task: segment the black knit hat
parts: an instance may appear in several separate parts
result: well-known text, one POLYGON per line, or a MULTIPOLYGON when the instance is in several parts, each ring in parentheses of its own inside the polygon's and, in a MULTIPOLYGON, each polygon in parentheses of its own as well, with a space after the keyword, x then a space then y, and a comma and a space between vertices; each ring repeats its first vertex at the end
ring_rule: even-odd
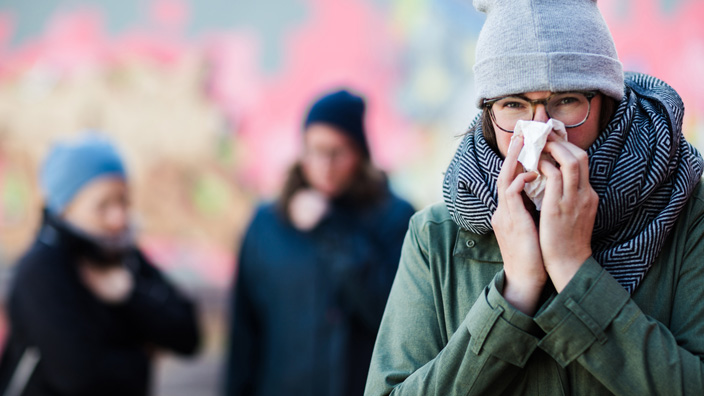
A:
POLYGON ((365 133, 364 122, 365 103, 363 98, 355 95, 343 89, 335 92, 329 93, 319 98, 311 107, 306 118, 304 125, 304 130, 313 123, 323 123, 331 125, 338 128, 349 136, 353 141, 357 143, 363 155, 368 159, 370 155, 365 133))

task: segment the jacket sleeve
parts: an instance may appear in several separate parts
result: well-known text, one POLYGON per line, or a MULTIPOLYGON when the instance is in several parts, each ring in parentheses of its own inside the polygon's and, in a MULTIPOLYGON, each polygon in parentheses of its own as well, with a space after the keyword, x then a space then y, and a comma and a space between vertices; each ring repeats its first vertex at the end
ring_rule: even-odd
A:
POLYGON ((704 395, 704 303, 704 267, 701 262, 704 252, 703 233, 701 228, 692 231, 679 276, 673 301, 662 300, 673 305, 671 320, 668 327, 643 313, 621 285, 593 259, 589 259, 565 288, 535 320, 547 334, 538 345, 563 366, 576 362, 582 366, 615 395, 704 395))
POLYGON ((501 394, 502 390, 521 369, 537 347, 538 339, 534 334, 537 329, 529 317, 512 308, 501 296, 498 288, 502 286, 503 272, 499 273, 481 294, 467 314, 461 326, 452 335, 447 335, 441 322, 439 302, 433 291, 439 286, 433 283, 428 257, 428 248, 419 237, 414 217, 404 243, 400 266, 394 282, 378 335, 365 392, 367 396, 390 395, 472 395, 501 394))
POLYGON ((64 263, 52 262, 47 265, 35 265, 31 263, 19 272, 14 284, 11 305, 14 331, 20 333, 29 344, 37 346, 42 357, 37 368, 51 388, 62 394, 79 395, 97 395, 108 389, 118 394, 141 394, 143 385, 147 383, 148 367, 148 356, 145 348, 130 348, 118 347, 104 339, 93 314, 85 300, 86 290, 82 289, 75 276, 71 276, 64 263))
POLYGON ((230 396, 256 395, 258 358, 261 348, 261 330, 256 308, 253 302, 250 290, 252 281, 249 269, 256 265, 258 255, 257 250, 256 218, 245 235, 240 252, 238 268, 229 299, 230 310, 229 329, 225 372, 224 379, 225 395, 230 396))
MULTIPOLYGON (((399 270, 384 317, 371 365, 366 395, 407 394, 500 394, 537 346, 563 367, 579 364, 615 395, 699 395, 704 388, 704 303, 704 267, 700 264, 704 253, 704 222, 701 218, 680 232, 686 236, 661 263, 674 267, 673 293, 666 292, 659 300, 673 308, 667 326, 645 314, 619 283, 592 258, 588 259, 565 289, 548 302, 532 320, 513 310, 501 296, 503 273, 499 274, 476 301, 461 326, 446 342, 438 318, 442 319, 441 308, 433 304, 433 286, 425 247, 416 234, 414 225, 406 240, 399 270), (540 328, 537 332, 531 322, 540 328)), ((697 217, 683 212, 684 219, 697 217)))
POLYGON ((135 281, 134 291, 123 307, 129 316, 131 323, 144 341, 153 345, 170 350, 183 355, 192 355, 198 350, 200 335, 198 320, 194 303, 178 291, 139 251, 131 262, 135 281))
MULTIPOLYGON (((349 253, 340 256, 339 252, 335 254, 337 263, 336 278, 340 280, 340 304, 345 310, 359 319, 370 332, 377 333, 395 274, 397 270, 403 242, 408 226, 409 221, 414 211, 410 205, 400 200, 394 202, 382 218, 377 219, 375 229, 366 229, 362 227, 346 232, 341 237, 349 244, 345 250, 349 253)), ((354 224, 351 220, 348 225, 354 224)))

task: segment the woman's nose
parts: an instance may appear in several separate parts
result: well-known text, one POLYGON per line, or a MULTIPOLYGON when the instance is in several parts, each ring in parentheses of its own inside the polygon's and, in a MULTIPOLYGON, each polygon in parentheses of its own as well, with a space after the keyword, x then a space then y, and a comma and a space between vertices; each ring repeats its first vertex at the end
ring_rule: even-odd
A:
POLYGON ((127 228, 129 215, 127 208, 117 205, 111 208, 110 208, 106 217, 106 225, 108 229, 111 233, 118 233, 123 231, 127 228))
POLYGON ((549 117, 547 113, 545 105, 541 104, 537 104, 535 107, 533 117, 533 121, 546 122, 548 121, 549 117))

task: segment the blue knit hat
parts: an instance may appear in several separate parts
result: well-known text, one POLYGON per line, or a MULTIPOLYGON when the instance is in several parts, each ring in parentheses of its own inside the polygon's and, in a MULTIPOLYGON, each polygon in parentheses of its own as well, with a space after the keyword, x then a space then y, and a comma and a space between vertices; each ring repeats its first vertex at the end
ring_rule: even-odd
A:
POLYGON ((475 7, 488 15, 476 44, 476 62, 474 68, 475 86, 477 90, 477 106, 481 107, 483 99, 528 92, 541 91, 555 92, 581 90, 596 90, 619 101, 624 94, 624 76, 612 36, 594 0, 474 0, 475 7))
POLYGON ((330 93, 319 98, 311 107, 305 120, 304 126, 304 130, 313 123, 323 123, 328 124, 337 128, 348 135, 359 147, 366 158, 370 155, 365 133, 364 123, 365 103, 363 98, 353 94, 344 89, 330 93))
POLYGON ((90 134, 86 134, 74 140, 56 143, 51 149, 43 164, 40 175, 40 182, 47 210, 53 214, 59 215, 63 212, 79 191, 96 178, 110 176, 125 179, 126 175, 125 169, 119 154, 111 142, 102 137, 90 134))

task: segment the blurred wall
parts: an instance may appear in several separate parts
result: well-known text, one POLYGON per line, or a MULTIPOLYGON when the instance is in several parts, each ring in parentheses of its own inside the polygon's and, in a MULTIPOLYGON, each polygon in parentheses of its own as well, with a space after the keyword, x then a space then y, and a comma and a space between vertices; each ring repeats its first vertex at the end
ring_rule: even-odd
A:
MULTIPOLYGON (((472 70, 475 43, 484 18, 465 0, 282 0, 241 1, 219 0, 0 0, 0 285, 14 258, 26 247, 38 225, 41 200, 36 180, 39 164, 52 141, 89 129, 108 134, 118 143, 128 163, 141 242, 151 257, 182 285, 197 290, 206 325, 206 353, 193 363, 162 359, 156 386, 158 395, 216 395, 223 341, 224 290, 231 282, 239 240, 257 200, 275 197, 284 173, 300 148, 300 124, 308 103, 323 90, 344 85, 364 93, 368 101, 368 130, 373 157, 390 175, 393 188, 420 208, 441 198, 442 175, 466 127, 476 115, 472 70)), ((599 0, 600 7, 612 31, 624 69, 646 72, 665 80, 679 91, 686 105, 685 128, 687 139, 704 148, 704 0, 599 0)), ((0 341, 4 332, 4 316, 0 315, 0 341)))
MULTIPOLYGON (((368 100, 368 127, 374 159, 391 174, 392 187, 420 208, 441 198, 441 177, 461 134, 476 114, 471 70, 475 42, 484 17, 466 0, 309 0, 236 2, 223 0, 8 0, 0 1, 0 263, 6 266, 23 250, 36 228, 41 203, 36 178, 39 164, 52 141, 90 128, 112 136, 119 144, 129 165, 142 244, 162 267, 191 285, 221 288, 229 283, 238 241, 257 200, 274 197, 284 172, 299 150, 300 124, 308 103, 322 90, 344 85, 364 93, 368 100)), ((701 147, 704 143, 704 2, 693 0, 613 0, 598 2, 613 33, 624 69, 643 71, 664 79, 681 93, 687 108, 685 119, 687 137, 701 147)))

